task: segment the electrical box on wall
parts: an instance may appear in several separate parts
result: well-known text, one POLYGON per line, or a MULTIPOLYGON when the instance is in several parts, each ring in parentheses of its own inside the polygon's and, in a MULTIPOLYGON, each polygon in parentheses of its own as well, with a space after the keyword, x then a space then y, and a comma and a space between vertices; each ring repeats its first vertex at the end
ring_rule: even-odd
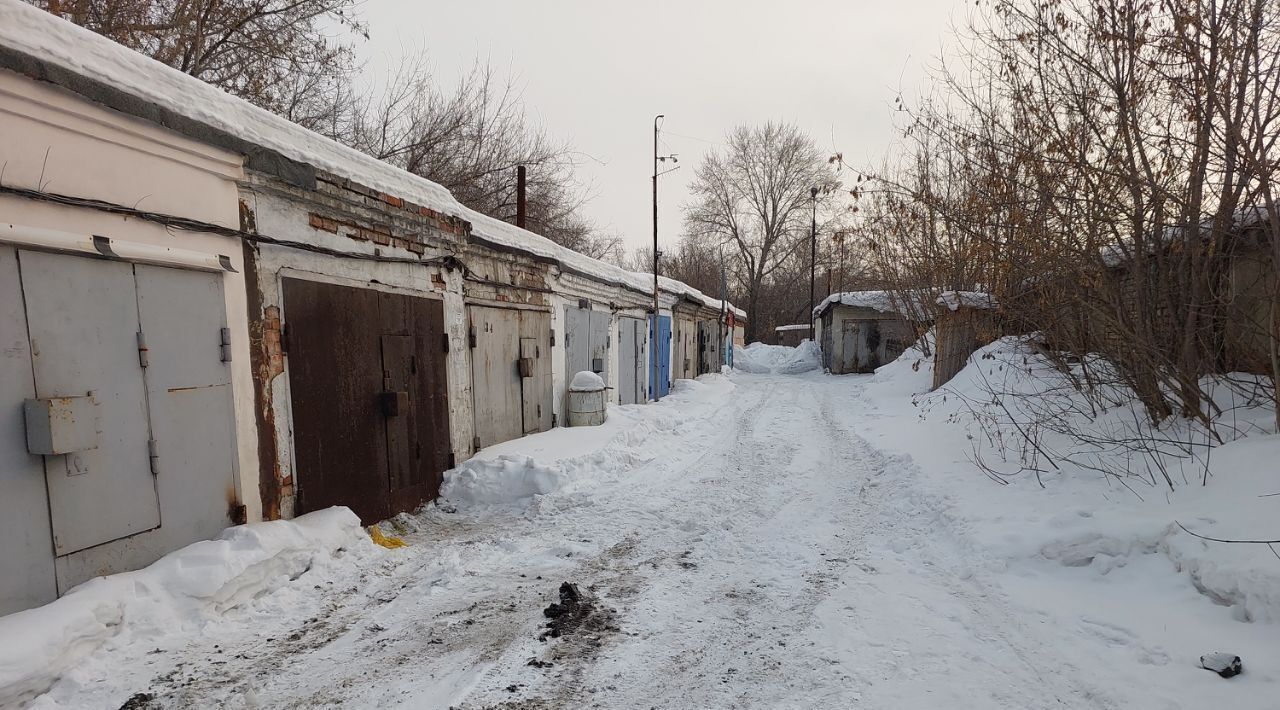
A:
POLYGON ((92 396, 27 399, 24 404, 28 450, 31 454, 46 455, 59 455, 98 448, 99 430, 97 404, 92 396))

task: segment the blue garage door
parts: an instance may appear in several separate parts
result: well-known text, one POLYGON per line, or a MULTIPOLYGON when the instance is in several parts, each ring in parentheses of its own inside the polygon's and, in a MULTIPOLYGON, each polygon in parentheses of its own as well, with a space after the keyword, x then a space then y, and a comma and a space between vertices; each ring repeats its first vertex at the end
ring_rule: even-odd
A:
POLYGON ((655 316, 650 316, 651 341, 650 354, 650 380, 649 394, 651 399, 655 397, 655 384, 657 397, 666 396, 669 392, 671 379, 670 375, 671 353, 671 318, 667 316, 656 316, 656 333, 652 332, 655 325, 655 316))

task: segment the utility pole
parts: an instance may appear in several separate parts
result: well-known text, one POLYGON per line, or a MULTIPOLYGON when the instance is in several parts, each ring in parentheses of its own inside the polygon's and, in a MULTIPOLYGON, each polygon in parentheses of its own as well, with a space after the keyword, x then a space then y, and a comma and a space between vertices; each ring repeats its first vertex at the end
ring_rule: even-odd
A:
POLYGON ((656 350, 652 349, 657 347, 659 311, 659 287, 658 282, 660 251, 658 244, 658 177, 679 168, 659 172, 659 163, 670 159, 674 163, 678 162, 677 155, 662 156, 658 155, 660 121, 666 117, 660 113, 654 117, 653 151, 652 198, 653 222, 653 306, 651 332, 651 375, 650 382, 654 401, 660 400, 660 392, 657 381, 659 371, 656 350))
POLYGON ((809 338, 812 343, 815 339, 815 320, 814 315, 816 279, 816 198, 819 191, 817 187, 811 187, 812 214, 811 229, 811 280, 809 306, 809 338))
POLYGON ((651 351, 651 389, 654 401, 660 400, 660 390, 657 381, 659 371, 657 354, 659 351, 652 348, 657 348, 659 313, 659 298, 658 275, 659 270, 658 225, 658 196, 657 189, 658 167, 658 141, 659 121, 665 117, 657 114, 654 121, 653 164, 652 191, 653 232, 653 303, 651 351))
POLYGON ((721 282, 720 287, 720 311, 718 323, 717 334, 719 339, 720 359, 720 363, 722 366, 728 362, 725 340, 726 300, 727 302, 725 269, 723 244, 721 244, 719 249, 721 282))

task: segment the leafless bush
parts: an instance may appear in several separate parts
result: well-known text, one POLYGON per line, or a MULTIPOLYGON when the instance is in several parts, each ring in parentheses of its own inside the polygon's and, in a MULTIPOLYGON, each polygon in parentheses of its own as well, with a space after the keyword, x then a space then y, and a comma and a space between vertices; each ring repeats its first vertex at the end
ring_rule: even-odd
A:
MULTIPOLYGON (((1280 302, 1275 275, 1280 253, 1274 195, 1275 142, 1280 133, 1280 6, 1263 0, 1169 1, 1103 0, 997 0, 978 12, 960 38, 964 61, 939 73, 937 94, 908 113, 902 160, 859 174, 860 235, 874 259, 875 273, 899 291, 986 290, 999 297, 1003 332, 1037 334, 1042 356, 1071 388, 1073 399, 1098 409, 1112 408, 1117 391, 1140 401, 1141 422, 1103 432, 1074 428, 1077 443, 1139 452, 1167 486, 1179 480, 1158 463, 1231 438, 1229 415, 1208 389, 1236 385, 1240 399, 1261 394, 1276 403, 1280 302), (1194 421, 1207 441, 1151 439, 1172 417, 1194 421), (1243 384, 1222 375, 1240 367, 1269 376, 1243 384), (1256 262, 1254 285, 1242 287, 1240 263, 1256 262)), ((1030 457, 1020 462, 1032 470, 1057 457, 1041 447, 1040 428, 1080 420, 1057 408, 1052 388, 1026 405, 1030 428, 1018 433, 1030 457)), ((991 401, 1005 402, 993 383, 991 401)))

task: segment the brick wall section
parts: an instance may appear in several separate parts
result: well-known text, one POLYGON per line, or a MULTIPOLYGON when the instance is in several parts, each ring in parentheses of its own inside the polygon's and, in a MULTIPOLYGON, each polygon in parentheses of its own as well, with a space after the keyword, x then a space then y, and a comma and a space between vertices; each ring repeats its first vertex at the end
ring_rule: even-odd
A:
POLYGON ((495 251, 470 242, 471 222, 412 202, 401 197, 369 189, 352 181, 329 175, 320 175, 311 200, 315 206, 308 214, 308 222, 312 228, 352 239, 406 250, 419 255, 425 254, 430 248, 446 248, 462 259, 469 269, 469 277, 464 286, 464 297, 529 305, 547 305, 548 266, 526 255, 495 251))
POLYGON ((354 241, 406 251, 419 256, 432 252, 458 253, 465 244, 471 230, 471 222, 414 203, 401 197, 372 190, 352 181, 323 173, 318 176, 315 190, 301 189, 261 175, 254 176, 259 188, 283 194, 296 203, 309 205, 307 217, 308 226, 316 231, 339 235, 354 241))
POLYGON ((264 308, 263 325, 263 341, 267 365, 267 375, 272 378, 283 373, 284 369, 284 360, 281 319, 279 306, 271 305, 264 308))

